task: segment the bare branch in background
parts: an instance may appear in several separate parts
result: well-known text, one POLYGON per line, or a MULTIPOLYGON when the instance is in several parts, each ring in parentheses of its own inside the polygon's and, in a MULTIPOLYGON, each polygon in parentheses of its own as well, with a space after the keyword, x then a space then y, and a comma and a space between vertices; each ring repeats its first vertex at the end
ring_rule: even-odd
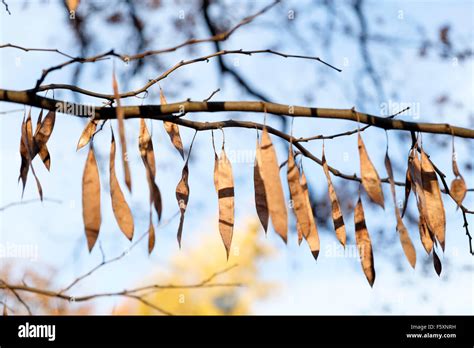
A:
POLYGON ((384 88, 378 73, 377 72, 372 61, 372 58, 369 52, 368 41, 368 24, 364 13, 362 9, 363 4, 363 0, 356 0, 353 5, 354 11, 357 17, 360 27, 359 41, 360 43, 359 47, 363 62, 364 62, 366 71, 370 77, 376 91, 379 95, 379 100, 385 100, 384 94, 384 88))
MULTIPOLYGON (((149 56, 157 55, 176 51, 181 48, 202 43, 225 41, 238 29, 243 26, 250 23, 256 18, 269 10, 281 1, 276 0, 253 15, 244 18, 234 26, 225 32, 216 34, 208 38, 200 39, 190 39, 178 45, 167 48, 155 50, 150 50, 132 55, 117 53, 113 50, 93 56, 87 57, 74 57, 56 49, 36 49, 26 48, 16 45, 8 44, 0 46, 0 48, 4 48, 9 47, 19 49, 25 51, 37 51, 56 52, 71 59, 70 60, 44 70, 36 85, 36 90, 49 74, 54 71, 59 70, 69 65, 76 63, 93 63, 105 59, 110 56, 119 58, 124 62, 139 60, 149 56)), ((80 27, 81 19, 77 17, 73 22, 74 29, 80 41, 84 52, 87 47, 87 41, 85 35, 80 27)), ((139 20, 134 10, 132 16, 132 20, 137 31, 141 41, 140 47, 144 47, 145 42, 140 27, 139 20)), ((128 5, 133 7, 133 2, 127 1, 128 5)))
MULTIPOLYGON (((233 77, 237 82, 237 83, 243 87, 246 92, 263 101, 270 101, 270 99, 261 92, 257 90, 248 83, 241 75, 231 68, 226 64, 221 56, 218 56, 218 61, 221 73, 227 73, 233 77)), ((210 0, 203 0, 202 5, 202 12, 204 20, 211 35, 216 36, 224 34, 225 36, 225 32, 220 34, 218 32, 210 17, 209 10, 210 4, 210 0)), ((215 50, 217 52, 222 51, 222 49, 219 41, 213 41, 215 50)), ((284 125, 286 122, 284 120, 284 125)), ((277 2, 273 3, 276 4, 277 2)))
MULTIPOLYGON (((193 289, 219 287, 240 287, 244 285, 240 283, 230 283, 212 282, 221 274, 228 272, 231 268, 229 267, 221 271, 215 273, 209 277, 197 283, 180 285, 176 284, 163 285, 159 284, 153 284, 129 290, 116 291, 77 296, 73 295, 68 295, 60 291, 49 290, 41 288, 29 286, 22 284, 10 284, 0 279, 0 290, 8 290, 13 292, 17 296, 18 292, 25 292, 72 302, 84 302, 106 297, 120 297, 133 298, 162 313, 167 315, 171 315, 173 314, 153 304, 146 300, 146 296, 165 289, 193 289), (147 290, 152 290, 154 291, 149 291, 144 295, 141 293, 147 290)), ((28 306, 20 297, 19 300, 23 301, 24 306, 28 308, 28 306)), ((31 310, 28 311, 31 315, 31 310)))
POLYGON ((11 14, 11 13, 9 9, 9 7, 6 1, 7 0, 2 0, 2 4, 5 6, 5 10, 10 16, 11 14))

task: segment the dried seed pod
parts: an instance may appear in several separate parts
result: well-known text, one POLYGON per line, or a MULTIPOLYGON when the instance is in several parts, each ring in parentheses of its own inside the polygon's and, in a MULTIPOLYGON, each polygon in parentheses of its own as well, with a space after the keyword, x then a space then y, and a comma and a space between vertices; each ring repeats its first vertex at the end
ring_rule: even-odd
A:
POLYGON ((323 144, 322 161, 323 169, 327 180, 328 188, 328 192, 331 203, 332 217, 335 230, 336 236, 340 243, 345 247, 346 241, 346 233, 344 221, 341 208, 331 179, 328 166, 326 160, 324 152, 324 146, 323 144))
POLYGON ((354 215, 355 228, 356 242, 363 270, 366 277, 371 287, 373 286, 375 279, 375 275, 374 262, 371 242, 369 234, 366 226, 363 206, 360 196, 355 208, 354 215))
POLYGON ((116 148, 114 136, 112 131, 111 149, 110 152, 110 189, 112 204, 113 212, 120 229, 130 241, 133 237, 134 228, 133 217, 130 209, 125 199, 116 176, 115 169, 115 160, 116 148))
POLYGON ((302 187, 300 183, 300 174, 294 160, 294 155, 292 149, 292 145, 290 142, 289 151, 287 165, 288 166, 287 173, 287 177, 289 188, 290 194, 293 204, 293 210, 295 214, 297 221, 299 229, 304 236, 309 235, 310 230, 310 226, 309 215, 307 209, 307 204, 305 195, 302 187))
POLYGON ((100 182, 99 173, 93 147, 91 144, 84 169, 82 183, 82 195, 83 217, 86 237, 89 251, 91 251, 95 244, 99 234, 101 223, 100 189, 100 182))
POLYGON ((304 236, 310 248, 312 254, 315 260, 317 260, 320 250, 320 241, 316 223, 311 206, 309 195, 307 182, 306 177, 303 170, 301 174, 300 184, 303 190, 304 197, 306 205, 307 210, 308 218, 310 225, 309 233, 304 236))
POLYGON ((396 228, 399 234, 399 238, 406 257, 412 267, 415 268, 416 262, 416 252, 410 237, 408 231, 403 222, 400 213, 400 211, 397 204, 395 186, 392 167, 390 159, 387 150, 385 158, 385 165, 389 179, 395 210, 396 219, 397 223, 396 228))
MULTIPOLYGON (((182 141, 180 135, 179 126, 176 124, 172 122, 167 121, 163 121, 163 124, 166 131, 173 145, 180 154, 183 159, 184 159, 184 153, 182 141)), ((168 104, 167 103, 167 102, 163 92, 161 88, 160 89, 160 101, 162 105, 168 104)))
POLYGON ((82 132, 77 145, 76 151, 80 149, 89 143, 96 130, 98 122, 95 120, 89 120, 82 132))
POLYGON ((454 146, 454 138, 453 136, 452 155, 452 165, 453 173, 455 177, 451 183, 450 188, 450 193, 452 197, 456 203, 458 208, 461 206, 467 192, 467 187, 465 183, 464 179, 460 173, 459 170, 456 159, 456 154, 454 146))
POLYGON ((177 236, 179 247, 181 247, 181 241, 182 233, 184 222, 184 217, 188 202, 190 193, 188 181, 189 175, 188 161, 187 159, 183 168, 181 179, 178 184, 176 188, 176 197, 180 210, 180 221, 177 236))
POLYGON ((227 157, 223 146, 219 159, 217 162, 217 168, 215 169, 217 185, 216 186, 216 190, 218 195, 219 213, 219 230, 226 250, 227 258, 229 258, 233 232, 234 220, 234 187, 232 169, 231 164, 227 157))
POLYGON ((445 236, 446 220, 444 207, 437 177, 434 167, 425 152, 421 148, 421 173, 424 196, 425 196, 426 210, 427 213, 426 218, 430 231, 432 231, 439 242, 443 251, 445 246, 445 236))
POLYGON ((140 154, 144 165, 146 170, 147 180, 149 186, 150 198, 150 202, 153 203, 158 217, 158 221, 162 220, 161 219, 162 211, 162 200, 160 191, 155 181, 156 172, 156 168, 154 152, 152 140, 144 119, 140 119, 140 124, 139 139, 138 141, 140 154))
POLYGON ((261 156, 261 151, 260 146, 257 139, 256 154, 254 168, 254 193, 255 203, 257 214, 261 223, 265 233, 267 232, 269 217, 269 213, 267 203, 266 193, 264 184, 261 172, 262 163, 261 156))
POLYGON ((112 84, 113 86, 114 96, 116 103, 116 114, 118 123, 120 144, 121 146, 121 154, 125 180, 126 185, 130 192, 132 191, 132 187, 130 170, 128 161, 127 150, 126 138, 125 134, 124 113, 123 109, 121 106, 119 90, 117 81, 114 73, 113 72, 112 84))
POLYGON ((280 178, 279 173, 279 167, 276 155, 276 153, 266 127, 265 127, 262 133, 261 147, 261 154, 262 164, 261 171, 265 189, 268 209, 272 224, 275 230, 281 237, 286 244, 287 241, 287 236, 288 220, 286 203, 280 178))
POLYGON ((360 160, 360 168, 362 184, 368 195, 372 201, 384 208, 384 198, 380 179, 378 174, 368 155, 368 154, 362 139, 359 132, 358 137, 358 145, 360 160))

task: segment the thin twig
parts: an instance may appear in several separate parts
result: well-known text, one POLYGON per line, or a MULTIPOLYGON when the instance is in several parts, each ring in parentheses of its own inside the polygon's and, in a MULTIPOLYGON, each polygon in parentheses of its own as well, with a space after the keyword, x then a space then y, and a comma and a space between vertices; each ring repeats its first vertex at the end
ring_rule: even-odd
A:
MULTIPOLYGON (((147 236, 149 232, 148 231, 143 234, 129 247, 117 256, 106 260, 102 249, 101 248, 102 257, 102 261, 94 267, 82 275, 73 280, 73 281, 58 293, 64 293, 72 288, 84 279, 88 277, 94 273, 98 270, 107 265, 118 261, 129 254, 130 251, 136 246, 147 236)), ((157 227, 157 229, 163 228, 171 222, 172 222, 174 218, 178 216, 179 211, 167 220, 160 223, 157 227)))
POLYGON ((6 12, 10 15, 11 15, 11 13, 9 9, 9 7, 5 0, 2 0, 2 3, 5 7, 6 12))
POLYGON ((167 311, 148 301, 142 297, 134 295, 128 294, 125 295, 125 297, 131 298, 136 300, 151 308, 152 308, 166 315, 170 315, 169 316, 173 315, 172 313, 167 311))
MULTIPOLYGON (((324 61, 318 57, 283 53, 269 49, 249 50, 237 49, 239 50, 222 50, 217 52, 193 59, 180 61, 157 77, 148 81, 143 87, 135 90, 119 94, 117 98, 127 98, 136 96, 147 91, 151 87, 157 83, 167 78, 173 72, 185 66, 201 62, 207 62, 213 58, 228 55, 245 55, 250 56, 254 54, 270 54, 279 56, 285 58, 293 58, 317 61, 339 71, 339 69, 324 61)), ((113 94, 109 94, 99 93, 77 87, 77 86, 66 84, 58 84, 40 85, 44 80, 44 72, 43 75, 37 82, 36 86, 30 92, 38 92, 56 89, 64 89, 93 97, 111 100, 116 99, 113 94)), ((64 66, 58 66, 55 70, 59 69, 64 66)), ((46 72, 52 68, 44 71, 46 72)))
POLYGON ((25 110, 23 109, 11 109, 13 110, 0 111, 1 116, 2 115, 12 113, 21 112, 25 110))
MULTIPOLYGON (((18 201, 9 203, 4 206, 0 207, 0 211, 3 211, 7 209, 15 206, 24 205, 32 203, 41 202, 41 199, 37 198, 38 199, 31 199, 22 201, 18 201)), ((51 202, 61 204, 62 202, 61 200, 48 198, 43 198, 43 201, 51 202)))
POLYGON ((465 209, 462 209, 462 213, 464 222, 463 226, 465 229, 466 235, 468 238, 469 248, 470 254, 474 256, 474 254, 472 242, 473 239, 469 231, 467 217, 467 213, 465 209))
POLYGON ((27 311, 29 315, 33 315, 30 307, 29 306, 18 293, 16 290, 9 287, 8 284, 3 281, 1 281, 0 284, 4 284, 7 289, 11 291, 20 303, 24 306, 27 311))
POLYGON ((203 100, 203 102, 207 102, 211 100, 210 99, 219 92, 220 92, 220 88, 219 88, 215 90, 207 97, 207 98, 203 100))
POLYGON ((75 58, 57 49, 39 48, 31 48, 23 47, 18 45, 7 43, 8 44, 0 45, 0 49, 3 48, 13 48, 21 50, 27 52, 31 51, 44 52, 54 52, 71 59, 75 58))
POLYGON ((219 286, 217 287, 234 286, 240 286, 243 284, 237 283, 228 283, 208 284, 213 280, 220 275, 228 272, 239 265, 234 264, 212 274, 207 278, 204 279, 200 282, 195 284, 189 285, 178 285, 178 286, 170 284, 166 285, 149 285, 134 289, 133 291, 129 289, 129 292, 140 292, 152 289, 184 289, 204 287, 214 287, 219 286))
POLYGON ((1 304, 4 308, 3 307, 4 312, 7 310, 13 313, 15 313, 15 312, 11 306, 7 305, 6 301, 0 301, 0 306, 1 304))
MULTIPOLYGON (((297 139, 297 142, 306 142, 314 140, 319 140, 332 139, 345 136, 348 136, 356 133, 365 131, 368 128, 373 126, 369 124, 359 129, 357 128, 350 131, 348 131, 331 135, 318 135, 310 137, 297 139)), ((394 114, 387 117, 388 119, 393 118, 402 113, 403 113, 411 108, 410 107, 406 107, 406 108, 394 114)))

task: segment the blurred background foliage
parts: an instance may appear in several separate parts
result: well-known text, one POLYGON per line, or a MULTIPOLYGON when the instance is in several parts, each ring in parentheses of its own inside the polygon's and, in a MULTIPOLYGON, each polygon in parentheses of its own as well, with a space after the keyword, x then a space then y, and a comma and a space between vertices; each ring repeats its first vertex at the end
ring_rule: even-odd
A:
MULTIPOLYGON (((214 237, 217 231, 203 233, 200 243, 175 255, 166 269, 158 269, 151 274, 144 277, 143 284, 157 283, 166 284, 184 284, 197 283, 210 277, 216 273, 229 268, 229 270, 219 275, 214 279, 222 283, 235 284, 239 286, 193 289, 163 289, 147 297, 147 300, 176 315, 238 315, 251 314, 253 305, 258 301, 267 298, 278 291, 278 284, 265 278, 261 266, 272 257, 275 251, 265 240, 264 233, 259 227, 258 221, 252 220, 247 222, 245 230, 236 231, 232 245, 232 249, 228 262, 222 256, 222 242, 214 237)), ((128 301, 116 310, 113 314, 156 314, 155 310, 141 303, 128 301)))

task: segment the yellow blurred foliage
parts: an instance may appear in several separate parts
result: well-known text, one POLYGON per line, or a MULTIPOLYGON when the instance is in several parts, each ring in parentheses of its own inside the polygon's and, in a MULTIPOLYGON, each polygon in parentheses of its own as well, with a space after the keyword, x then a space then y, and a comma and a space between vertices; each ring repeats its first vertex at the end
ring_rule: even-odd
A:
MULTIPOLYGON (((228 271, 216 276, 209 284, 222 283, 242 284, 239 286, 204 287, 183 289, 162 289, 147 296, 145 300, 175 315, 238 315, 249 314, 254 303, 270 295, 270 288, 274 293, 276 284, 262 278, 259 268, 260 263, 272 255, 273 251, 260 228, 257 221, 253 220, 246 223, 246 229, 234 231, 232 245, 229 260, 225 260, 225 250, 218 232, 213 231, 204 235, 202 240, 192 248, 185 248, 177 253, 170 262, 170 268, 165 271, 161 270, 144 280, 142 284, 171 284, 175 285, 196 284, 229 267, 236 265, 228 271)), ((161 314, 154 309, 144 304, 127 300, 124 304, 114 311, 114 314, 161 314)))

